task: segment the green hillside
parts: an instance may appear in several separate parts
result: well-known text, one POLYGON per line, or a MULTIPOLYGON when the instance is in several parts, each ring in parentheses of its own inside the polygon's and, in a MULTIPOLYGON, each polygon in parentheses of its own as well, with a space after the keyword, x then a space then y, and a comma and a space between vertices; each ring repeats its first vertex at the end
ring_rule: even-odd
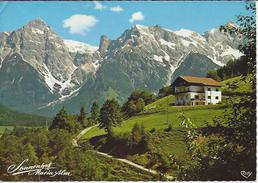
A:
POLYGON ((144 112, 151 112, 165 110, 172 105, 175 101, 175 96, 171 95, 167 96, 155 101, 155 102, 152 103, 147 105, 146 107, 145 105, 144 112))
POLYGON ((247 79, 242 76, 239 76, 225 80, 221 82, 222 86, 222 91, 223 95, 239 95, 251 92, 252 91, 251 82, 252 82, 250 76, 247 76, 247 79))
MULTIPOLYGON (((121 126, 114 129, 117 132, 129 132, 132 128, 135 123, 143 124, 146 130, 151 130, 153 127, 157 130, 161 130, 167 128, 170 123, 173 128, 180 128, 180 122, 178 118, 178 115, 183 112, 189 118, 194 122, 197 127, 201 127, 206 123, 204 121, 211 122, 212 118, 221 114, 224 110, 222 105, 215 105, 192 107, 194 106, 168 106, 166 102, 165 105, 163 102, 168 100, 173 102, 174 96, 167 96, 169 97, 162 98, 146 106, 144 112, 138 115, 132 117, 123 121, 121 126), (158 108, 154 108, 155 105, 158 108)), ((104 130, 97 127, 92 128, 83 138, 86 139, 92 138, 92 137, 105 134, 104 130)))
POLYGON ((0 126, 10 126, 14 125, 27 126, 38 126, 45 125, 45 124, 47 120, 48 124, 50 123, 51 119, 46 117, 28 114, 17 112, 6 107, 2 105, 0 105, 0 126))
POLYGON ((13 126, 0 126, 0 138, 3 133, 4 133, 6 129, 11 130, 13 129, 13 126))
MULTIPOLYGON (((184 162, 189 160, 185 141, 186 131, 181 127, 181 122, 177 117, 183 112, 186 117, 190 118, 197 128, 203 127, 208 123, 212 125, 212 117, 219 116, 224 112, 224 106, 220 105, 198 106, 199 107, 187 106, 171 106, 170 103, 174 101, 174 96, 167 96, 156 101, 146 106, 143 113, 137 115, 123 121, 120 127, 113 128, 116 134, 123 134, 130 133, 135 123, 143 124, 145 130, 149 135, 149 142, 150 146, 148 151, 144 153, 127 154, 122 144, 110 146, 106 144, 107 140, 105 135, 107 133, 102 129, 95 127, 85 134, 80 141, 81 144, 89 140, 96 149, 100 150, 119 157, 121 156, 131 161, 149 168, 159 170, 157 163, 152 164, 153 159, 152 158, 153 154, 157 154, 163 158, 168 159, 166 158, 172 157, 179 162, 184 162), (167 130, 170 124, 172 125, 172 130, 168 131, 167 130)), ((166 172, 170 175, 176 176, 179 171, 178 167, 176 166, 166 172)))

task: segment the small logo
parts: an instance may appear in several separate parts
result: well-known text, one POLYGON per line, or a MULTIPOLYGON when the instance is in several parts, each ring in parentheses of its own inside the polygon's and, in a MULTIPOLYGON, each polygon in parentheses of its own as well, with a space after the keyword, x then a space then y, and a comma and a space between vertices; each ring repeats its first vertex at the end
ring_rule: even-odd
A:
POLYGON ((245 170, 241 171, 240 173, 243 177, 247 179, 251 176, 252 172, 248 171, 243 171, 245 170))

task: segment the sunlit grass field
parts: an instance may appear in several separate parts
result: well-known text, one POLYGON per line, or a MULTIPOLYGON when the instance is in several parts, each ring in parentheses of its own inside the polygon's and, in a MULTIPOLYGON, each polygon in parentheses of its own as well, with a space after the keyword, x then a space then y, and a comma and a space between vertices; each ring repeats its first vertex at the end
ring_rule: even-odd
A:
MULTIPOLYGON (((219 105, 199 106, 167 106, 165 105, 157 110, 149 106, 146 106, 143 113, 125 120, 122 122, 121 126, 115 128, 114 130, 117 132, 130 132, 132 128, 135 123, 143 124, 146 130, 150 130, 155 128, 155 130, 159 130, 167 128, 170 123, 173 128, 181 128, 181 122, 177 117, 182 113, 187 117, 194 123, 197 128, 202 127, 207 123, 212 124, 212 120, 215 116, 219 116, 224 112, 223 106, 219 105)), ((105 130, 95 127, 85 134, 82 139, 88 139, 97 136, 105 134, 105 130)), ((160 101, 156 101, 156 105, 160 101)), ((155 105, 152 102, 151 106, 155 105)), ((165 100, 163 98, 159 100, 165 100)))
POLYGON ((0 126, 0 136, 3 134, 6 129, 12 130, 13 128, 13 126, 0 126))

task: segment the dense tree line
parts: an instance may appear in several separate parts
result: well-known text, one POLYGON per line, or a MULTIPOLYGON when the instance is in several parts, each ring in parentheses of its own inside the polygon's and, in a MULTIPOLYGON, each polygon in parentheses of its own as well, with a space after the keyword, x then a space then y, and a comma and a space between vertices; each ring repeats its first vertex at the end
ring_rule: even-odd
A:
POLYGON ((0 173, 0 179, 3 180, 73 180, 98 180, 105 179, 103 175, 104 173, 100 167, 99 160, 91 153, 85 149, 76 149, 71 146, 72 134, 66 130, 62 129, 54 129, 50 131, 45 128, 30 128, 17 127, 10 131, 6 131, 2 136, 0 142, 0 162, 1 166, 0 173), (71 176, 58 176, 54 177, 46 176, 29 176, 25 174, 23 175, 11 175, 6 172, 7 168, 12 164, 19 164, 27 158, 29 159, 28 165, 35 165, 37 164, 53 162, 56 169, 65 170, 69 171, 71 174, 71 176))
POLYGON ((225 80, 230 78, 242 75, 245 76, 250 72, 248 65, 248 58, 245 56, 241 56, 240 58, 236 60, 232 60, 230 61, 224 66, 216 70, 209 70, 207 73, 207 77, 212 78, 219 81, 225 80))
POLYGON ((50 124, 49 130, 58 129, 64 129, 70 132, 71 133, 76 133, 80 130, 87 127, 91 126, 97 123, 98 125, 100 112, 98 104, 95 101, 92 105, 91 110, 91 115, 89 116, 87 116, 87 114, 83 106, 81 108, 78 115, 74 115, 68 114, 64 107, 56 114, 53 120, 51 126, 50 124))
POLYGON ((130 132, 125 132, 111 131, 110 135, 99 136, 92 139, 90 141, 94 146, 98 147, 100 151, 105 152, 107 152, 117 157, 124 157, 128 155, 141 154, 147 152, 149 149, 149 132, 145 130, 143 125, 141 124, 135 123, 133 127, 130 132))
POLYGON ((173 94, 173 87, 171 86, 166 86, 162 88, 161 88, 158 93, 158 98, 162 98, 173 94))
POLYGON ((125 115, 125 116, 129 117, 134 115, 138 113, 143 111, 144 107, 155 100, 155 96, 153 94, 146 91, 142 91, 136 90, 135 92, 134 90, 128 98, 124 105, 122 106, 122 110, 125 115))

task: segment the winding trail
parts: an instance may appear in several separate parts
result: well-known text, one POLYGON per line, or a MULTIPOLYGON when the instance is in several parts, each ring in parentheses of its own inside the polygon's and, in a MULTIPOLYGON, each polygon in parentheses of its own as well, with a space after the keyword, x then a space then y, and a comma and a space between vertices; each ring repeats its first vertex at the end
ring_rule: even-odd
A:
POLYGON ((93 125, 95 126, 88 127, 83 130, 73 139, 72 140, 72 145, 75 147, 82 147, 78 144, 78 140, 86 133, 94 127, 98 126, 97 125, 93 125))
MULTIPOLYGON (((130 165, 134 167, 150 173, 154 175, 160 174, 160 173, 154 170, 146 168, 143 166, 135 163, 126 159, 118 158, 117 158, 106 153, 101 152, 94 150, 92 150, 92 152, 96 152, 95 153, 103 156, 108 158, 112 158, 130 165)), ((82 147, 78 144, 78 140, 86 133, 94 127, 98 126, 96 125, 86 128, 79 133, 72 141, 72 145, 75 147, 82 147)), ((175 178, 173 176, 161 174, 169 180, 175 180, 175 178)))

